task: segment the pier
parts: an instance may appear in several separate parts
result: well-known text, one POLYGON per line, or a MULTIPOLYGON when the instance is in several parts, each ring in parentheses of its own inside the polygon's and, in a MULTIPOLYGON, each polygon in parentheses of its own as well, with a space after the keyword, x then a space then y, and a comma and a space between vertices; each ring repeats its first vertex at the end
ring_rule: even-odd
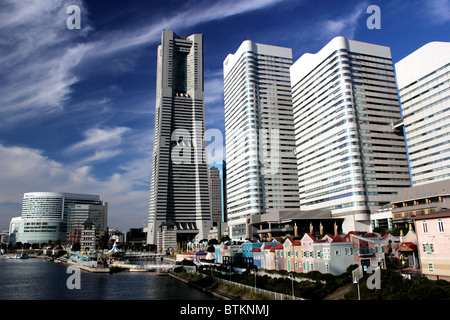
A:
POLYGON ((157 258, 161 258, 167 255, 162 253, 151 252, 141 251, 143 252, 135 251, 128 251, 124 253, 124 257, 130 259, 140 259, 157 258))

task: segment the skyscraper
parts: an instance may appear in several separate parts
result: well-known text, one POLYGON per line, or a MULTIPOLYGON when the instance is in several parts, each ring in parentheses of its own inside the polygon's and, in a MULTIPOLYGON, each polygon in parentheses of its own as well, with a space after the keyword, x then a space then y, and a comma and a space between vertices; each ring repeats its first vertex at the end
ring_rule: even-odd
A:
POLYGON ((208 232, 212 225, 210 208, 208 170, 205 148, 205 141, 203 71, 203 35, 195 34, 186 38, 177 36, 173 31, 163 30, 161 44, 158 48, 155 126, 149 206, 148 229, 148 244, 159 244, 158 250, 163 250, 183 242, 207 238, 208 232))
POLYGON ((433 42, 427 44, 403 59, 395 65, 403 114, 403 121, 409 154, 412 181, 414 186, 450 178, 450 56, 450 42, 433 42))
POLYGON ((344 231, 357 230, 370 230, 370 211, 389 203, 399 188, 410 187, 409 171, 404 137, 401 130, 395 130, 392 123, 401 119, 401 115, 395 77, 390 48, 383 46, 348 40, 343 37, 336 37, 316 54, 305 54, 296 61, 291 68, 292 93, 296 142, 296 151, 299 176, 300 206, 301 210, 331 210, 333 217, 345 217, 343 227, 344 231))
POLYGON ((296 160, 293 152, 294 146, 294 135, 289 68, 292 63, 292 49, 255 43, 251 41, 244 41, 235 53, 227 56, 224 62, 224 91, 225 113, 226 159, 227 181, 226 180, 227 218, 230 238, 238 240, 250 237, 249 223, 251 215, 257 215, 285 209, 299 209, 296 160))

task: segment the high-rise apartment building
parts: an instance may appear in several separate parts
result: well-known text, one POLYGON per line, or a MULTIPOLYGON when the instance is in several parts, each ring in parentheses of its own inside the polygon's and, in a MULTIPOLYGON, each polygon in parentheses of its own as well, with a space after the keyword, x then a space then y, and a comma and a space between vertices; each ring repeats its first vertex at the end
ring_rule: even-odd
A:
POLYGON ((214 226, 219 225, 222 221, 222 185, 219 168, 212 166, 209 169, 210 196, 211 209, 212 221, 214 226))
POLYGON ((195 34, 186 38, 177 36, 173 31, 163 30, 161 44, 158 48, 156 101, 153 157, 152 162, 148 225, 148 236, 147 243, 152 244, 159 244, 158 250, 164 250, 168 247, 174 248, 177 244, 195 239, 200 240, 206 238, 212 224, 210 208, 208 172, 204 138, 205 129, 204 118, 203 57, 203 35, 195 34))
POLYGON ((107 219, 108 203, 102 201, 99 195, 73 193, 51 192, 32 192, 23 194, 22 213, 21 217, 13 218, 11 222, 10 231, 12 242, 45 243, 57 240, 71 244, 80 243, 85 221, 89 219, 94 225, 93 229, 98 236, 101 232, 107 232, 107 219))
POLYGON ((370 229, 370 212, 376 208, 389 203, 392 197, 402 188, 410 186, 409 171, 404 137, 401 130, 394 130, 392 122, 401 119, 400 109, 393 64, 389 47, 349 40, 343 37, 336 37, 316 54, 304 54, 291 67, 292 92, 300 200, 300 210, 331 210, 333 217, 345 217, 343 227, 344 231, 370 229))
POLYGON ((403 122, 408 148, 412 181, 415 186, 450 178, 450 42, 433 42, 427 44, 395 64, 400 97, 403 113, 403 122))
POLYGON ((227 217, 230 239, 244 239, 251 236, 249 221, 250 216, 286 209, 299 209, 296 160, 293 151, 295 146, 289 68, 292 63, 292 49, 255 43, 249 40, 243 42, 236 52, 227 56, 223 64, 224 70, 225 131, 226 141, 226 159, 227 179, 226 183, 227 217))

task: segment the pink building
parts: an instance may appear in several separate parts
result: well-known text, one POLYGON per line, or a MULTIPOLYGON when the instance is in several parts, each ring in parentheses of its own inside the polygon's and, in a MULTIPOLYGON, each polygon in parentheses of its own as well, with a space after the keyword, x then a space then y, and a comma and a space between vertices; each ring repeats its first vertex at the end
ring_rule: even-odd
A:
POLYGON ((313 234, 309 233, 305 233, 301 240, 300 241, 302 246, 302 250, 303 272, 307 273, 307 272, 315 270, 314 267, 315 262, 314 253, 314 244, 317 240, 317 239, 313 234))
POLYGON ((293 240, 293 239, 288 237, 283 244, 284 249, 285 265, 285 270, 289 272, 293 271, 298 273, 302 272, 302 254, 301 241, 297 240, 293 240))
POLYGON ((418 240, 418 251, 421 270, 422 274, 433 280, 438 279, 450 280, 450 210, 445 210, 437 213, 418 216, 411 218, 415 223, 415 228, 418 240))

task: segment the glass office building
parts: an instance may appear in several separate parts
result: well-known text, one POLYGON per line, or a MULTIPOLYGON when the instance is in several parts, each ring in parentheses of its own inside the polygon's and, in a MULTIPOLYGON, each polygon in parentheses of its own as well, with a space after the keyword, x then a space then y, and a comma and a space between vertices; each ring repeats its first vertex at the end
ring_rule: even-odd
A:
POLYGON ((107 230, 107 203, 103 202, 98 195, 94 195, 73 193, 49 192, 33 192, 24 194, 22 204, 22 213, 21 217, 13 218, 10 224, 10 242, 35 243, 46 243, 58 240, 62 243, 75 243, 80 241, 81 232, 83 223, 89 218, 95 221, 96 230, 99 232, 107 230))

